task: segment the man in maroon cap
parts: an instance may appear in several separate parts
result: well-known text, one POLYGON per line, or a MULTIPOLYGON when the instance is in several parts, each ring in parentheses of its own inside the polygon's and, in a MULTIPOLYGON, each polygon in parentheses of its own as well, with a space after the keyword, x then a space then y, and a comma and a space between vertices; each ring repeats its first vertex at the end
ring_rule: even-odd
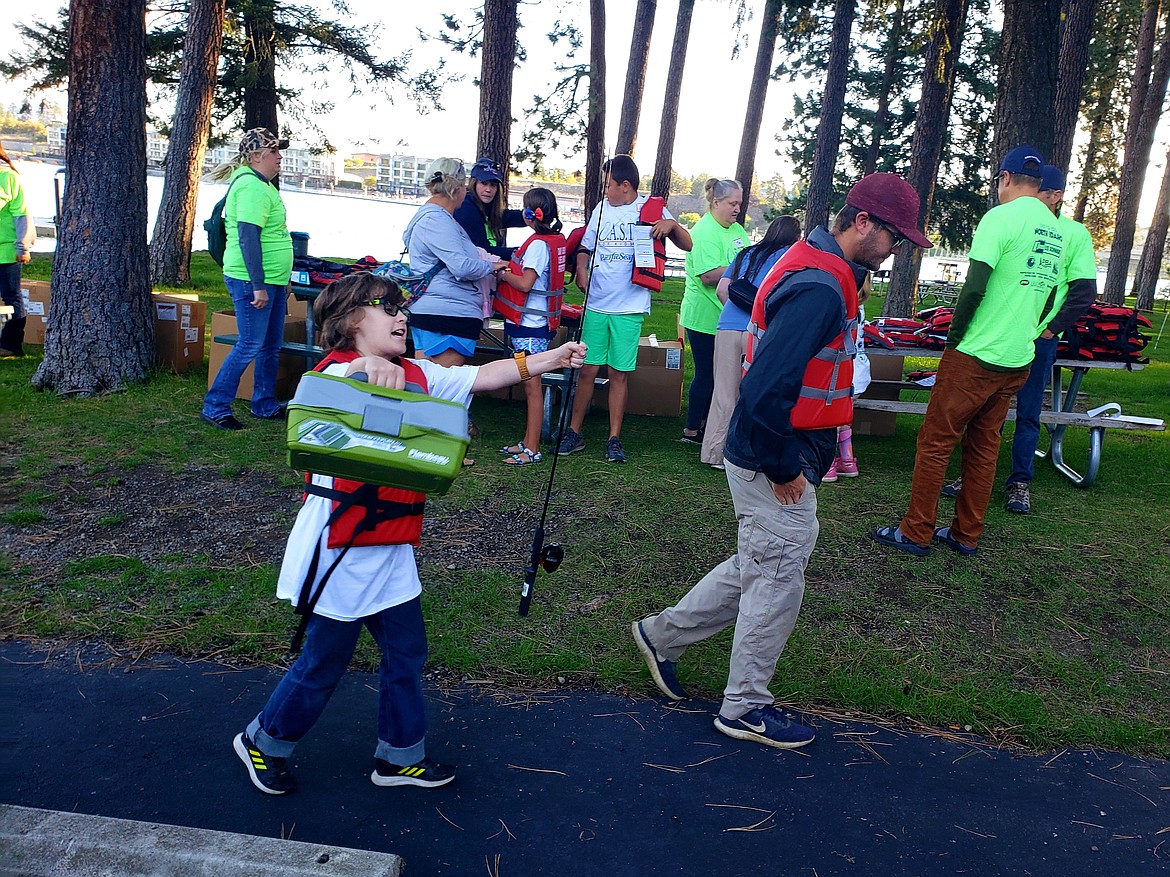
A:
POLYGON ((918 435, 909 509, 898 525, 879 528, 870 534, 875 541, 916 556, 929 554, 932 541, 964 556, 975 556, 994 482, 1001 430, 1012 398, 1026 381, 1035 353, 1035 342, 1043 318, 1055 301, 1066 236, 1050 209, 1038 198, 1044 162, 1035 148, 1021 145, 1004 156, 996 179, 999 204, 982 217, 973 237, 966 280, 958 299, 926 414, 918 435), (961 441, 961 490, 957 496, 953 520, 948 527, 936 527, 938 501, 951 453, 961 441))
POLYGON ((735 625, 727 686, 715 727, 726 735, 778 748, 796 748, 810 743, 815 732, 776 708, 768 687, 802 604, 805 568, 819 532, 815 488, 832 464, 836 451, 836 427, 852 421, 852 370, 858 287, 893 252, 903 245, 931 246, 918 229, 919 199, 912 187, 895 174, 879 173, 865 177, 851 189, 831 231, 821 226, 788 250, 762 282, 753 306, 744 375, 723 456, 738 524, 738 552, 714 568, 673 607, 632 624, 632 634, 657 687, 675 701, 687 696, 676 677, 676 663, 688 646, 735 625))

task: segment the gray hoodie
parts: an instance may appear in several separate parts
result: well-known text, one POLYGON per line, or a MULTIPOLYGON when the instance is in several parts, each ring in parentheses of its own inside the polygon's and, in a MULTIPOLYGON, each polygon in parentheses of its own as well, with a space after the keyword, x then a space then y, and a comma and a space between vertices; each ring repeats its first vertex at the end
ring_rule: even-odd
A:
POLYGON ((403 234, 404 243, 409 251, 411 269, 421 272, 428 271, 441 261, 443 266, 420 299, 410 308, 413 313, 429 315, 483 319, 483 298, 474 281, 493 273, 491 263, 480 258, 477 251, 464 230, 446 210, 435 204, 424 204, 412 219, 403 234))

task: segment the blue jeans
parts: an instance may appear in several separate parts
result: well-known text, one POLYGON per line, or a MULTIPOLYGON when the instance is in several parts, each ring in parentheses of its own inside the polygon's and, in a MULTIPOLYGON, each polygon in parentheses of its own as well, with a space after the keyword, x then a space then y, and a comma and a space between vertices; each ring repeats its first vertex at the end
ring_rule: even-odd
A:
POLYGON ((279 409, 275 388, 280 350, 283 340, 287 290, 284 286, 266 285, 269 299, 266 307, 258 309, 252 306, 252 287, 250 283, 225 276, 224 281, 235 308, 239 339, 228 354, 204 400, 203 414, 214 419, 231 414, 231 402, 235 398, 241 377, 251 362, 255 362, 251 412, 256 416, 269 417, 279 409))
POLYGON ((715 335, 686 329, 687 343, 691 349, 694 368, 694 374, 688 393, 687 429, 697 431, 704 426, 709 411, 714 388, 714 365, 715 335))
POLYGON ((427 641, 419 596, 409 601, 355 621, 339 621, 314 614, 308 623, 302 653, 278 684, 260 714, 248 725, 247 734, 262 752, 270 756, 287 758, 318 719, 348 666, 364 624, 380 647, 378 741, 375 756, 398 766, 412 765, 425 757, 426 714, 420 674, 427 656, 427 641))
POLYGON ((1058 339, 1035 339, 1035 356, 1025 384, 1016 395, 1016 423, 1011 445, 1012 461, 1012 470, 1005 483, 1009 485, 1015 483, 1030 484, 1034 476, 1034 461, 1041 429, 1040 416, 1043 408, 1045 393, 1051 378, 1053 364, 1057 356, 1058 339))

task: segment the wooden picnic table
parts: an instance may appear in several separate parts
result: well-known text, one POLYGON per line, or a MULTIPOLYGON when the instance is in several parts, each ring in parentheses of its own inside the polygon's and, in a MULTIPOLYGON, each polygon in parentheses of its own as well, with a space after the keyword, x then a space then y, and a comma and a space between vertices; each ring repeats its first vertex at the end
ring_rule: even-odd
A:
MULTIPOLYGON (((1075 412, 1074 407, 1084 377, 1091 369, 1142 370, 1144 366, 1138 363, 1088 361, 1058 358, 1053 365, 1049 408, 1042 411, 1040 420, 1049 434, 1049 447, 1047 451, 1037 449, 1036 456, 1051 459, 1055 468, 1071 480, 1076 486, 1086 488, 1093 484, 1099 471, 1105 430, 1112 428, 1161 431, 1165 429, 1164 420, 1123 415, 1117 403, 1099 406, 1086 412, 1075 412), (1087 467, 1083 476, 1064 461, 1063 439, 1069 427, 1089 428, 1090 436, 1087 467), (1067 388, 1062 384, 1065 370, 1070 373, 1067 388)), ((868 398, 863 394, 854 400, 855 408, 896 413, 925 414, 927 403, 887 399, 868 398)), ((915 357, 938 360, 943 351, 916 347, 886 348, 866 345, 865 352, 871 357, 915 357)), ((892 389, 897 393, 904 389, 930 390, 926 386, 909 385, 902 381, 883 381, 875 380, 870 387, 892 389)), ((1008 414, 1008 420, 1015 420, 1014 407, 1008 414)))

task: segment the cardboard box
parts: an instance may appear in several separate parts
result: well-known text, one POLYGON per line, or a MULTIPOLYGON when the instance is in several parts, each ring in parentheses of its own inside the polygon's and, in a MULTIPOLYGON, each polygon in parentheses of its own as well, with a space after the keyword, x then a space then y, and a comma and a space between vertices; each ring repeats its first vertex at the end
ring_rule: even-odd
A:
POLYGON ((307 300, 299 300, 290 292, 287 297, 286 310, 288 318, 305 320, 307 315, 307 307, 309 303, 307 300))
MULTIPOLYGON (((685 345, 681 340, 659 341, 651 336, 640 338, 635 371, 629 374, 626 414, 675 417, 680 415, 683 387, 683 368, 685 345)), ((593 398, 593 403, 607 410, 608 387, 597 389, 593 398)))
POLYGON ((155 293, 152 297, 154 320, 156 359, 161 367, 170 369, 176 373, 184 373, 193 365, 202 364, 205 347, 206 303, 198 300, 197 296, 181 294, 165 294, 155 293))
MULTIPOLYGON (((873 355, 868 357, 870 362, 872 383, 859 398, 887 400, 899 400, 899 388, 895 386, 881 385, 878 381, 902 381, 904 357, 893 355, 873 355)), ((852 429, 858 435, 889 436, 894 435, 897 413, 855 408, 852 429)))
POLYGON ((43 345, 48 321, 50 301, 50 283, 45 281, 29 280, 22 278, 20 285, 21 293, 24 303, 27 316, 25 329, 24 342, 28 344, 43 345))
MULTIPOLYGON (((239 334, 234 311, 214 312, 211 318, 211 332, 213 339, 209 347, 209 357, 208 388, 212 385, 232 345, 216 343, 213 338, 218 335, 239 334)), ((306 359, 303 355, 285 353, 279 357, 275 395, 282 400, 291 398, 302 374, 307 370, 306 359)), ((284 341, 305 343, 306 325, 304 320, 286 318, 284 330, 284 341)), ((237 399, 251 400, 253 390, 254 364, 250 364, 242 375, 236 394, 237 399)))

